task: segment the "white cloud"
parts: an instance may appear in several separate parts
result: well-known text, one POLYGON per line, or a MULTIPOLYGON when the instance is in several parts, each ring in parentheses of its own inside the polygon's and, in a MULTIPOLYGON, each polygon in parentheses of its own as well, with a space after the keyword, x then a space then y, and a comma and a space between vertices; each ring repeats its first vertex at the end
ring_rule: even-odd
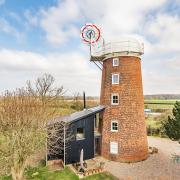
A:
POLYGON ((18 39, 22 37, 22 34, 14 27, 5 19, 0 17, 0 31, 11 35, 14 36, 18 39))
POLYGON ((137 0, 134 2, 130 0, 123 1, 115 0, 110 1, 108 0, 101 0, 97 1, 87 0, 67 0, 63 1, 58 1, 57 6, 49 7, 51 8, 41 10, 41 26, 46 33, 46 38, 51 44, 60 45, 67 42, 71 38, 77 36, 78 38, 79 29, 74 25, 78 22, 83 23, 86 21, 91 21, 99 25, 103 30, 103 34, 106 40, 119 36, 133 34, 138 31, 142 31, 141 30, 147 14, 150 10, 154 10, 158 8, 164 4, 167 0, 150 0, 152 1, 137 0))
POLYGON ((49 53, 45 55, 40 54, 31 52, 11 50, 5 49, 0 49, 0 80, 2 84, 5 84, 2 89, 17 87, 17 85, 24 84, 26 80, 34 78, 41 75, 46 72, 53 74, 57 81, 57 84, 62 85, 70 91, 67 92, 71 93, 77 91, 81 92, 86 89, 87 94, 92 95, 94 94, 97 95, 99 94, 100 80, 100 71, 97 69, 91 67, 88 62, 87 57, 83 56, 82 54, 77 52, 73 52, 65 54, 53 53, 49 53), (8 85, 12 83, 12 86, 8 85))
POLYGON ((105 0, 95 1, 88 0, 86 1, 79 1, 79 6, 80 4, 81 9, 83 9, 84 16, 88 17, 90 19, 101 26, 103 30, 105 39, 110 39, 118 36, 130 34, 141 30, 142 27, 147 13, 151 10, 155 10, 166 2, 166 0, 158 0, 160 1, 152 0, 151 1, 139 0, 134 1, 130 0, 122 1, 116 0, 108 1, 110 0, 105 0))
POLYGON ((177 54, 173 57, 169 59, 166 61, 165 62, 165 66, 169 68, 170 70, 174 72, 177 71, 179 72, 179 75, 180 77, 180 71, 179 71, 180 65, 180 51, 179 54, 177 54))
POLYGON ((46 58, 41 55, 30 52, 20 51, 3 49, 0 52, 0 62, 1 66, 0 67, 1 71, 25 71, 23 72, 28 71, 43 70, 47 70, 46 69, 48 66, 46 58))
POLYGON ((40 24, 46 33, 46 38, 48 41, 49 42, 54 45, 61 45, 69 40, 69 38, 74 38, 72 37, 78 36, 79 30, 74 24, 74 23, 79 21, 79 10, 75 0, 68 0, 61 2, 59 1, 58 5, 53 7, 51 7, 46 10, 41 10, 41 19, 42 17, 40 24))
POLYGON ((155 42, 151 44, 152 48, 153 48, 152 51, 156 51, 158 53, 162 53, 160 54, 167 53, 171 53, 180 52, 180 48, 179 50, 180 44, 180 37, 179 33, 180 25, 180 17, 176 15, 174 16, 162 13, 158 14, 157 15, 157 16, 146 23, 145 31, 145 35, 151 37, 151 39, 155 39, 155 42))
MULTIPOLYGON (((0 76, 1 86, 0 91, 7 89, 12 89, 16 87, 20 87, 29 79, 34 79, 44 73, 51 73, 56 79, 58 85, 62 85, 68 90, 68 94, 72 94, 72 93, 77 91, 82 92, 84 89, 88 95, 99 95, 100 91, 101 75, 101 71, 94 66, 90 66, 90 62, 89 62, 87 57, 78 52, 64 53, 53 53, 41 54, 30 52, 5 49, 0 49, 0 76)), ((179 93, 180 89, 180 79, 179 62, 177 57, 172 59, 166 59, 162 62, 161 60, 156 61, 151 64, 153 62, 146 60, 148 59, 143 60, 143 74, 144 94, 161 93, 179 93), (157 67, 163 67, 161 70, 157 67), (148 64, 153 66, 147 67, 148 64)))
POLYGON ((170 71, 165 67, 162 65, 160 66, 163 66, 163 70, 157 70, 151 69, 151 71, 148 71, 144 70, 143 73, 143 80, 144 94, 174 94, 179 94, 180 90, 180 73, 177 69, 177 71, 170 71))

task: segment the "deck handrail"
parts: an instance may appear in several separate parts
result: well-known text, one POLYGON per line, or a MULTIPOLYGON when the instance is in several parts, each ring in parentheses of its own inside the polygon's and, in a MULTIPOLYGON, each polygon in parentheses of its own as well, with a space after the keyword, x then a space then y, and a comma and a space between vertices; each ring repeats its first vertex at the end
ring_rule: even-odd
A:
POLYGON ((92 48, 92 56, 100 56, 115 52, 133 52, 137 53, 141 55, 144 54, 144 44, 139 42, 135 40, 120 40, 122 41, 113 42, 109 42, 105 44, 100 48, 95 48, 97 47, 92 48))

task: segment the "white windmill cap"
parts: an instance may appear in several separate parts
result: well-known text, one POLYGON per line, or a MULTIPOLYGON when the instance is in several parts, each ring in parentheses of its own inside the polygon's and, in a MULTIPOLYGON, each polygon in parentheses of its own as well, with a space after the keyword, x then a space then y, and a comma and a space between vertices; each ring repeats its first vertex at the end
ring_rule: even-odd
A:
POLYGON ((133 56, 140 57, 143 53, 144 55, 144 45, 141 41, 136 39, 137 38, 127 37, 117 37, 119 38, 109 40, 107 41, 105 40, 101 47, 101 49, 98 49, 94 48, 92 54, 94 56, 110 57, 113 56, 133 56))

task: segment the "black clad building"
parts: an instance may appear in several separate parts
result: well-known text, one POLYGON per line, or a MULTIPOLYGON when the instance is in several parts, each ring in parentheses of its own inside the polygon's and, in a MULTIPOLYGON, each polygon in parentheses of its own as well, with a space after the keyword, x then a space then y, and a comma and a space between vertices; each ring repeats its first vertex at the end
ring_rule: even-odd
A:
POLYGON ((68 116, 65 116, 57 118, 49 122, 48 126, 50 126, 56 123, 61 122, 68 126, 69 130, 68 131, 64 131, 64 134, 63 134, 65 138, 69 136, 70 135, 66 133, 72 132, 71 133, 72 138, 69 141, 65 143, 65 147, 63 143, 65 151, 59 153, 48 155, 48 160, 60 159, 65 160, 65 164, 69 164, 79 162, 80 160, 80 154, 82 149, 83 149, 84 155, 84 160, 94 158, 95 155, 100 155, 101 151, 101 142, 102 122, 103 112, 105 108, 104 106, 98 106, 92 108, 86 109, 82 111, 74 113, 68 116))

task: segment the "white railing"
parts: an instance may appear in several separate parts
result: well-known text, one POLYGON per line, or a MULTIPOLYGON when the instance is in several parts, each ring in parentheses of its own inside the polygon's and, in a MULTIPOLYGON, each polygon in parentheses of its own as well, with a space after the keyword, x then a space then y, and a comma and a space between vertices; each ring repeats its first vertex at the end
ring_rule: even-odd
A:
POLYGON ((129 52, 138 53, 140 55, 144 54, 144 47, 143 43, 141 43, 136 40, 122 40, 118 41, 115 41, 107 43, 105 43, 105 44, 100 47, 102 48, 92 47, 92 55, 95 56, 100 56, 116 52, 129 52))

